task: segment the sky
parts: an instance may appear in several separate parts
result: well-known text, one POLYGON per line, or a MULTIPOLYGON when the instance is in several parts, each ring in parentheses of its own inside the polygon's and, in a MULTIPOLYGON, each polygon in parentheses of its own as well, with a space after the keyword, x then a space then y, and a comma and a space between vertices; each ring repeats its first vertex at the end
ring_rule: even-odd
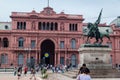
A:
MULTIPOLYGON (((90 22, 94 22, 96 21, 98 16, 101 9, 103 8, 102 16, 101 21, 101 23, 105 23, 108 24, 119 16, 120 16, 120 0, 49 0, 49 6, 53 8, 56 13, 60 13, 60 12, 64 11, 64 13, 68 14, 83 15, 84 21, 85 23, 90 22)), ((30 12, 34 9, 35 11, 39 13, 39 12, 43 10, 43 8, 47 7, 48 5, 48 0, 0 0, 0 22, 8 21, 8 22, 12 20, 10 18, 11 12, 30 12)))

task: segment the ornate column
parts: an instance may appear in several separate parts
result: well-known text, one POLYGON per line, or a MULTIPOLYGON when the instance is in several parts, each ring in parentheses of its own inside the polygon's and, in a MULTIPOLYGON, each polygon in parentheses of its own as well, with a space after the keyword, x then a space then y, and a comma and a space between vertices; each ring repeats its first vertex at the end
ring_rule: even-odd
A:
POLYGON ((56 65, 60 64, 60 53, 58 53, 58 59, 57 57, 58 61, 58 64, 56 65))

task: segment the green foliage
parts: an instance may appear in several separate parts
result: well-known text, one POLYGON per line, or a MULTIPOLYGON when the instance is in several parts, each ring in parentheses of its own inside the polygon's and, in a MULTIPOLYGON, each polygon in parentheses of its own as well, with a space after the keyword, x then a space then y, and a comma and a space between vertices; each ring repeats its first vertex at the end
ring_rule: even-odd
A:
POLYGON ((41 71, 42 77, 44 79, 46 79, 48 76, 47 72, 46 74, 47 70, 43 68, 41 71))
POLYGON ((48 74, 43 74, 42 77, 44 79, 46 79, 48 76, 48 74))
POLYGON ((41 74, 45 74, 47 70, 46 69, 42 69, 41 74))

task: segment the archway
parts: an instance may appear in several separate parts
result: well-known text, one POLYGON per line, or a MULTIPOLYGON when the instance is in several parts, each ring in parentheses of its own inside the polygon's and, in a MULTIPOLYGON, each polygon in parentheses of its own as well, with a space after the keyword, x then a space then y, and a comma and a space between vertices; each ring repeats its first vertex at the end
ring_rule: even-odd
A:
POLYGON ((54 65, 54 56, 55 50, 55 46, 53 42, 51 40, 47 39, 48 40, 44 40, 41 45, 41 63, 44 64, 49 64, 52 65, 50 64, 54 65))

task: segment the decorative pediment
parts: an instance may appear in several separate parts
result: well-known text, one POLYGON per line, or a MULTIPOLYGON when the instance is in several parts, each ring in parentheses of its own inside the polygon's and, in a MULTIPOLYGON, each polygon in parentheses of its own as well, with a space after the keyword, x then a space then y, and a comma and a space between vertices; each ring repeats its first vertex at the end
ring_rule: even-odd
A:
POLYGON ((59 15, 58 18, 61 19, 67 19, 67 15, 62 11, 59 15))
POLYGON ((38 16, 35 10, 33 10, 29 15, 29 17, 34 18, 38 18, 38 16))
POLYGON ((39 13, 46 15, 51 15, 56 14, 56 12, 52 10, 54 9, 50 7, 45 7, 47 8, 43 8, 45 9, 39 13))

